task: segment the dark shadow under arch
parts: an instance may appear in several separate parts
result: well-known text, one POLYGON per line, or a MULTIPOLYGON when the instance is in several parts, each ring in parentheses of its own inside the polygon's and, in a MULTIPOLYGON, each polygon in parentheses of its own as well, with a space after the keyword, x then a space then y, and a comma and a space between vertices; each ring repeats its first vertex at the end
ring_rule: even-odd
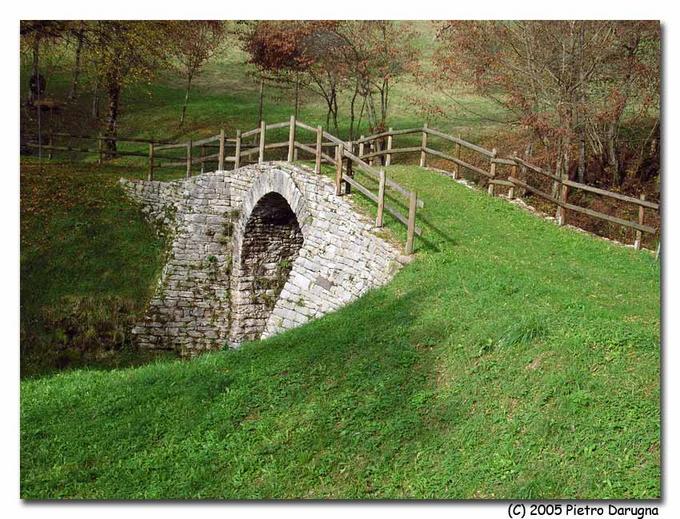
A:
POLYGON ((232 341, 239 343, 260 338, 269 317, 287 280, 295 260, 304 241, 297 217, 284 197, 277 192, 270 192, 260 198, 254 207, 245 225, 239 257, 239 264, 234 266, 235 281, 234 285, 235 291, 232 295, 232 341))

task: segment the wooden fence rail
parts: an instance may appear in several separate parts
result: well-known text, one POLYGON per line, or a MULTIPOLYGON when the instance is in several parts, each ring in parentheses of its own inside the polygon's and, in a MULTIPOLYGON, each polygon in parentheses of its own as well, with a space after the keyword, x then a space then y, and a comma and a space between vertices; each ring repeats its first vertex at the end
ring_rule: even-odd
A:
POLYGON ((497 187, 508 188, 508 198, 515 198, 520 188, 557 205, 556 218, 560 226, 565 223, 568 210, 636 230, 634 247, 641 248, 641 233, 658 234, 660 229, 644 224, 645 208, 660 211, 659 204, 645 200, 644 195, 637 198, 569 180, 516 156, 510 157, 498 157, 495 149, 489 150, 458 137, 424 125, 422 127, 397 130, 392 129, 369 136, 362 136, 353 143, 358 145, 358 159, 370 161, 365 166, 371 167, 374 159, 381 158, 384 165, 390 165, 393 155, 410 153, 419 155, 419 162, 424 168, 427 164, 427 157, 431 156, 453 163, 452 177, 458 178, 462 168, 485 179, 488 186, 488 193, 493 196, 497 187), (570 189, 581 190, 625 202, 638 206, 638 219, 634 221, 610 215, 568 202, 570 189), (552 190, 557 196, 553 195, 531 185, 517 176, 518 169, 541 175, 552 182, 552 190), (399 148, 394 146, 394 137, 409 134, 421 134, 420 146, 411 146, 399 148), (461 149, 466 149, 478 155, 481 161, 488 161, 488 170, 461 158, 461 149), (454 145, 454 155, 433 148, 429 137, 436 137, 454 145), (499 166, 511 166, 512 171, 506 179, 497 178, 497 167, 499 166))
POLYGON ((569 210, 635 230, 635 248, 641 248, 642 233, 658 234, 659 229, 644 223, 645 209, 659 211, 659 204, 646 200, 643 196, 637 198, 568 180, 517 156, 499 158, 496 149, 490 150, 426 125, 416 128, 392 129, 350 141, 345 141, 325 131, 321 126, 313 127, 291 116, 289 121, 267 124, 263 120, 258 127, 244 132, 237 130, 235 138, 227 138, 224 132, 198 140, 179 143, 100 136, 92 137, 52 132, 46 145, 26 143, 28 147, 38 147, 49 150, 99 154, 100 164, 107 153, 103 148, 103 141, 131 142, 149 145, 148 152, 132 151, 116 151, 113 156, 145 157, 148 161, 148 179, 153 180, 155 169, 186 167, 186 175, 191 177, 193 166, 200 164, 203 173, 206 163, 215 163, 218 169, 223 169, 226 163, 233 163, 235 169, 243 164, 243 159, 263 163, 266 152, 278 149, 287 150, 286 157, 289 162, 297 160, 299 151, 314 158, 314 171, 320 174, 322 163, 335 166, 336 194, 341 195, 355 189, 378 205, 376 225, 383 226, 383 212, 386 211, 407 227, 406 255, 413 252, 414 235, 420 235, 422 231, 415 222, 417 208, 423 208, 423 203, 412 190, 408 190, 387 176, 383 166, 390 166, 394 156, 412 154, 419 156, 419 164, 426 168, 428 155, 453 164, 452 176, 459 179, 462 169, 479 176, 486 182, 488 193, 494 197, 497 188, 508 188, 508 198, 514 198, 525 191, 555 204, 557 222, 564 225, 569 210), (570 203, 568 199, 571 190, 580 190, 635 205, 638 209, 638 218, 634 222, 570 203), (53 137, 65 137, 79 139, 91 139, 97 142, 97 149, 54 145, 53 137), (393 206, 385 203, 385 191, 388 187, 407 201, 410 213, 406 216, 393 206), (552 183, 551 193, 531 185, 527 179, 529 173, 538 174, 552 183), (406 135, 420 135, 420 146, 395 147, 394 137, 406 135), (266 143, 268 131, 288 128, 288 140, 266 143), (354 170, 366 175, 379 184, 377 194, 357 180, 354 170), (436 139, 454 147, 452 153, 434 148, 432 142, 436 139), (166 150, 184 150, 185 157, 171 157, 157 153, 166 150), (511 170, 506 178, 498 178, 497 166, 508 166, 511 170), (478 160, 462 158, 462 150, 475 154, 478 160), (313 142, 307 142, 299 136, 301 130, 313 137, 313 142), (255 137, 246 143, 242 140, 249 137, 255 137))
MULTIPOLYGON (((292 115, 289 121, 268 124, 261 120, 259 127, 243 132, 237 130, 235 139, 227 139, 223 130, 218 134, 200 139, 177 143, 101 136, 93 137, 64 134, 52 134, 61 137, 95 140, 98 144, 97 149, 53 145, 51 136, 47 145, 27 142, 27 146, 48 150, 90 153, 99 153, 99 163, 103 160, 103 141, 132 142, 148 145, 148 151, 117 151, 114 156, 128 156, 143 157, 147 159, 147 179, 153 181, 156 169, 165 168, 186 168, 186 176, 191 177, 195 165, 200 164, 202 173, 206 163, 216 163, 219 170, 223 169, 225 163, 233 163, 235 168, 240 167, 243 158, 249 159, 256 154, 258 163, 264 162, 266 152, 278 149, 287 149, 287 159, 290 163, 297 159, 297 152, 302 151, 314 157, 316 174, 321 174, 321 163, 336 165, 336 193, 340 195, 349 193, 352 187, 377 204, 376 227, 382 227, 384 210, 388 212, 399 222, 406 226, 407 234, 405 254, 410 255, 414 249, 414 236, 422 234, 422 229, 416 225, 416 210, 424 205, 415 192, 407 189, 388 177, 383 169, 376 169, 352 152, 356 143, 344 141, 324 130, 321 126, 313 127, 295 119, 292 115), (408 214, 404 215, 395 207, 385 201, 387 187, 405 198, 408 214), (354 174, 355 168, 378 182, 377 195, 367 186, 362 184, 354 174), (266 142, 268 131, 289 128, 287 141, 266 142), (313 144, 306 144, 296 138, 298 129, 313 133, 315 138, 313 144), (158 154, 158 151, 184 151, 184 156, 172 157, 158 154), (246 145, 242 139, 255 136, 256 142, 246 145), (335 157, 325 152, 329 148, 335 149, 335 157)), ((396 149, 395 153, 411 151, 396 149)), ((397 135, 408 133, 403 131, 396 131, 397 135)))
POLYGON ((558 193, 557 197, 533 186, 511 175, 508 179, 510 182, 556 205, 556 218, 559 225, 564 225, 568 211, 584 214, 593 218, 605 221, 636 230, 634 246, 637 250, 641 247, 642 237, 641 233, 658 234, 658 228, 644 224, 644 209, 648 208, 657 211, 661 210, 659 204, 645 200, 645 195, 636 198, 569 180, 530 163, 518 157, 514 156, 512 160, 515 164, 523 166, 526 170, 539 174, 552 181, 553 192, 558 193), (629 203, 638 206, 638 221, 628 220, 567 202, 570 188, 593 193, 606 197, 629 203))

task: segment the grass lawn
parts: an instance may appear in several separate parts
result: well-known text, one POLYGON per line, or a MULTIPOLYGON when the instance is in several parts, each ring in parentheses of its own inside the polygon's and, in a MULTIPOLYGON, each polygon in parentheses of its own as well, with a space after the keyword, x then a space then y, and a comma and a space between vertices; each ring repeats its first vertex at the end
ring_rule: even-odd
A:
POLYGON ((21 165, 21 360, 22 376, 32 376, 67 367, 124 365, 143 362, 147 357, 131 350, 127 334, 131 323, 138 319, 153 290, 153 286, 162 265, 164 244, 150 224, 145 222, 139 209, 130 204, 116 182, 122 176, 139 176, 128 169, 114 166, 98 168, 85 164, 50 164, 41 172, 37 163, 29 161, 21 165))
MULTIPOLYGON (((647 251, 638 252, 545 222, 500 199, 467 188, 433 172, 410 166, 393 166, 387 172, 400 183, 417 190, 427 205, 419 214, 425 234, 417 243, 418 259, 403 269, 392 282, 337 312, 265 341, 244 345, 240 350, 215 352, 190 361, 159 360, 140 367, 107 370, 83 369, 21 381, 21 497, 29 499, 71 498, 108 499, 165 498, 652 498, 660 496, 660 266, 647 251)), ((114 170, 78 179, 103 196, 89 214, 81 199, 57 218, 22 228, 22 308, 47 304, 69 290, 82 294, 105 292, 143 302, 160 266, 162 243, 113 189, 103 189, 117 174, 114 170), (102 231, 92 234, 92 218, 102 231)), ((403 230, 390 220, 387 225, 403 238, 403 230)))

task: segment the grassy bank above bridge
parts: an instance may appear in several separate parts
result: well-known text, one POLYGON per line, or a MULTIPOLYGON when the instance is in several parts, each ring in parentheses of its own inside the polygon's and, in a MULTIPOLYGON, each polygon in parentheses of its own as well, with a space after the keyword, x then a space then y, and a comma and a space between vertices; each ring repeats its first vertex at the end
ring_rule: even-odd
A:
MULTIPOLYGON (((650 253, 635 251, 543 221, 514 206, 417 167, 395 166, 388 173, 405 187, 417 189, 427 205, 418 214, 426 235, 416 244, 418 259, 403 269, 390 284, 335 313, 266 341, 246 345, 239 350, 217 352, 189 361, 159 361, 140 367, 105 371, 83 369, 21 382, 21 494, 23 498, 567 498, 651 498, 660 496, 659 265, 650 253)), ((50 260, 66 262, 76 249, 84 259, 103 251, 118 281, 102 282, 108 294, 142 301, 156 277, 161 245, 119 199, 112 184, 110 193, 84 215, 80 229, 89 238, 115 226, 111 214, 121 215, 117 225, 127 230, 104 244, 90 238, 62 247, 46 244, 50 260)), ((62 222, 83 210, 84 197, 50 219, 41 236, 22 233, 22 256, 62 222)), ((83 285, 68 290, 90 292, 102 273, 89 262, 71 259, 69 273, 83 285)), ((29 276, 52 287, 51 297, 68 289, 48 276, 48 264, 34 263, 22 276, 22 291, 29 276)), ((91 175, 85 190, 100 190, 98 178, 113 179, 116 172, 84 175, 91 175)), ((388 220, 397 237, 404 231, 388 220)))

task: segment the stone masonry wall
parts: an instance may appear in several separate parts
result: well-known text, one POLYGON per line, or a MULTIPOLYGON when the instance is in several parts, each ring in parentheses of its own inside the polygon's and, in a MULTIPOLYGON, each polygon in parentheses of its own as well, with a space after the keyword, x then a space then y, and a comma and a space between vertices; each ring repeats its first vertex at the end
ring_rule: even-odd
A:
POLYGON ((172 244, 155 293, 149 304, 143 321, 133 329, 138 346, 155 349, 170 349, 186 354, 219 348, 227 341, 230 323, 229 316, 229 291, 232 251, 231 235, 233 227, 228 183, 222 173, 209 173, 186 180, 172 182, 124 181, 123 187, 131 197, 141 203, 151 219, 162 224, 172 239, 172 244), (172 187, 162 186, 169 183, 172 187))
POLYGON ((165 233, 174 230, 175 219, 176 213, 187 191, 187 181, 172 181, 168 182, 156 181, 139 182, 121 179, 120 183, 126 193, 140 204, 144 213, 150 221, 157 225, 158 232, 165 233))
POLYGON ((349 197, 336 197, 333 183, 323 175, 317 175, 310 169, 283 163, 266 163, 227 171, 213 172, 174 182, 120 181, 128 195, 139 202, 152 220, 160 223, 172 240, 168 259, 143 321, 132 331, 141 347, 173 349, 185 355, 273 335, 335 310, 390 280, 398 268, 399 251, 391 244, 375 235, 372 222, 354 210, 349 197))

